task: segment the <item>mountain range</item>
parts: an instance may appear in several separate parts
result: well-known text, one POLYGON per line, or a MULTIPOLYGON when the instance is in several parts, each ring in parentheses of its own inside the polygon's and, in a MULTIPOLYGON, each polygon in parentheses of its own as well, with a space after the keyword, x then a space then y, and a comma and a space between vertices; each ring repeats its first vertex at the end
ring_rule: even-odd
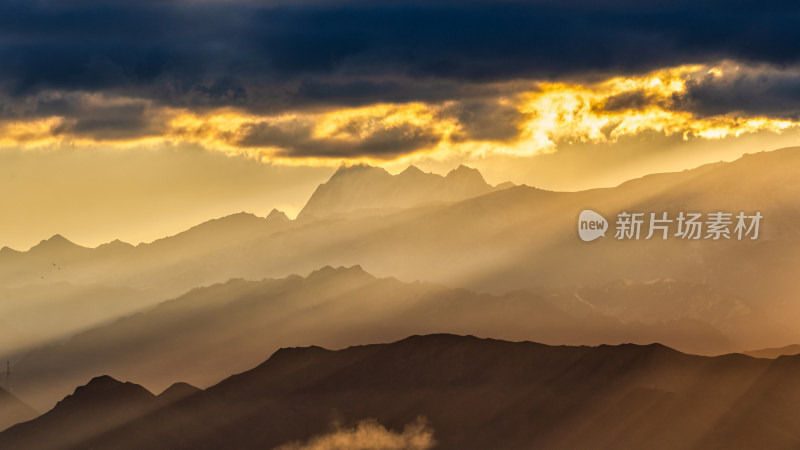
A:
MULTIPOLYGON (((547 448, 552 449, 681 449, 796 448, 800 443, 800 417, 795 406, 800 398, 800 356, 783 356, 773 360, 737 355, 706 357, 684 354, 661 345, 550 346, 531 342, 514 342, 439 334, 410 337, 393 343, 356 346, 333 352, 319 347, 285 348, 275 352, 266 362, 201 391, 188 386, 177 388, 185 394, 176 399, 164 393, 156 397, 141 386, 104 376, 94 378, 41 417, 0 432, 0 447, 19 449, 211 449, 318 448, 303 443, 323 442, 333 435, 339 444, 356 429, 417 444, 408 448, 473 449, 547 448)), ((399 448, 373 444, 367 448, 399 448)))
MULTIPOLYGON (((260 362, 265 355, 287 345, 311 345, 320 341, 335 349, 367 342, 386 342, 410 335, 446 332, 519 340, 530 339, 553 344, 651 343, 660 341, 685 350, 714 354, 735 351, 737 347, 718 329, 698 318, 686 318, 676 314, 665 321, 643 320, 621 320, 604 312, 608 297, 630 297, 630 291, 647 294, 649 286, 621 283, 602 289, 602 295, 582 290, 584 310, 574 307, 572 295, 518 291, 501 295, 485 294, 428 283, 404 283, 392 278, 377 278, 357 267, 323 268, 304 278, 299 276, 258 281, 234 280, 205 288, 199 288, 150 309, 80 333, 63 342, 34 349, 15 362, 16 392, 43 411, 81 382, 101 372, 122 379, 133 379, 158 392, 180 379, 201 387, 214 384, 232 372, 244 370, 260 362)), ((679 288, 697 301, 703 295, 715 301, 717 294, 704 287, 683 285, 679 288)), ((715 315, 731 314, 739 307, 734 298, 726 305, 720 300, 715 315)))
MULTIPOLYGON (((393 276, 406 281, 422 280, 495 293, 540 287, 599 286, 622 279, 643 282, 658 279, 671 279, 708 285, 721 292, 748 299, 781 326, 757 327, 739 339, 745 348, 776 346, 794 342, 792 320, 800 315, 800 307, 794 305, 794 281, 800 270, 800 207, 795 200, 800 188, 800 147, 748 155, 732 163, 717 163, 677 173, 657 174, 630 181, 616 187, 576 192, 552 192, 520 185, 497 190, 485 184, 473 197, 457 201, 436 201, 435 191, 423 199, 404 200, 411 188, 388 192, 369 180, 417 179, 418 169, 393 176, 380 169, 360 166, 341 170, 316 191, 337 195, 322 203, 351 205, 321 213, 312 198, 299 219, 291 221, 277 211, 268 218, 242 213, 207 222, 178 235, 134 247, 118 242, 89 250, 56 236, 26 252, 0 251, 0 286, 11 288, 66 282, 76 285, 123 287, 144 292, 120 310, 148 307, 193 288, 238 278, 253 279, 308 273, 321 267, 361 265, 378 276, 393 276), (764 217, 759 239, 753 241, 669 240, 618 241, 610 236, 586 245, 575 234, 578 212, 589 207, 611 218, 619 211, 666 212, 675 217, 679 211, 760 211, 764 217), (381 192, 386 209, 366 197, 372 192, 381 192)), ((449 178, 479 179, 472 169, 461 168, 446 177, 422 173, 422 179, 432 178, 446 185, 449 178)))
POLYGON ((318 189, 295 221, 275 209, 265 217, 242 213, 208 221, 179 234, 136 246, 117 241, 87 249, 57 234, 26 251, 0 249, 0 334, 7 337, 0 346, 0 355, 15 362, 15 393, 37 409, 45 410, 81 381, 101 373, 140 382, 158 391, 181 379, 205 388, 232 372, 244 370, 281 346, 321 344, 331 348, 399 339, 410 334, 445 332, 558 344, 642 343, 661 342, 684 351, 711 355, 755 348, 773 348, 800 341, 795 281, 800 271, 800 176, 800 147, 748 155, 731 163, 716 163, 681 172, 650 175, 615 187, 576 192, 553 192, 526 186, 488 185, 477 171, 462 166, 445 176, 424 173, 413 167, 397 175, 365 166, 343 168, 318 189), (758 240, 615 240, 611 234, 590 244, 577 239, 577 216, 582 209, 593 209, 612 221, 619 211, 666 212, 674 216, 681 211, 759 211, 764 217, 758 240))

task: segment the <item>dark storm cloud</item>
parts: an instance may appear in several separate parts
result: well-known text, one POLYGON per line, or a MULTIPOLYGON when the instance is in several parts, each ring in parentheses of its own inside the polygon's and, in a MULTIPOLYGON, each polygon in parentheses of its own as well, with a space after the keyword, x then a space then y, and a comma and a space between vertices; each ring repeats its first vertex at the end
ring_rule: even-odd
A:
POLYGON ((71 117, 62 125, 54 130, 56 134, 68 134, 72 136, 90 138, 96 140, 122 140, 147 137, 148 136, 156 136, 163 132, 166 128, 163 124, 150 115, 146 114, 146 108, 142 105, 128 105, 122 106, 100 108, 96 109, 90 114, 79 117, 71 117))
POLYGON ((587 1, 486 2, 452 2, 183 2, 5 1, 0 7, 0 83, 7 94, 19 97, 45 89, 104 90, 151 98, 174 105, 238 106, 259 109, 280 109, 302 105, 381 101, 462 99, 473 91, 459 89, 472 83, 534 77, 562 77, 580 74, 634 72, 663 66, 723 58, 783 65, 797 63, 800 58, 800 6, 796 2, 742 1, 689 2, 587 1))
POLYGON ((675 108, 692 111, 700 116, 709 116, 732 113, 754 116, 763 115, 794 120, 800 119, 800 72, 796 71, 775 72, 745 69, 729 75, 719 77, 710 74, 704 78, 687 83, 686 93, 676 98, 674 104, 675 108))
POLYGON ((628 92, 625 92, 608 97, 601 106, 601 109, 608 111, 640 110, 656 102, 657 100, 640 91, 632 91, 628 92))
MULTIPOLYGON (((607 76, 634 73, 682 64, 715 62, 725 59, 741 63, 746 70, 688 80, 686 91, 666 100, 635 91, 619 93, 592 107, 607 110, 640 110, 649 106, 687 111, 703 116, 732 113, 798 119, 800 115, 800 5, 793 1, 605 1, 418 1, 187 1, 7 0, 0 3, 0 120, 64 117, 57 134, 99 139, 129 139, 163 133, 168 106, 198 111, 222 107, 240 108, 255 114, 275 115, 288 111, 421 101, 436 104, 438 118, 458 123, 451 141, 481 140, 510 142, 520 136, 521 112, 498 99, 513 99, 516 93, 536 89, 531 80, 598 80, 607 76)), ((410 123, 359 131, 360 122, 342 132, 361 139, 315 138, 311 122, 275 125, 257 124, 226 140, 241 147, 278 147, 288 156, 347 157, 365 155, 385 159, 434 146, 444 137, 410 123)))
POLYGON ((263 123, 248 125, 241 131, 241 137, 229 137, 237 146, 254 148, 274 146, 284 148, 299 142, 308 142, 312 141, 313 123, 307 121, 295 120, 287 123, 279 125, 263 123))
POLYGON ((61 118, 61 122, 51 128, 51 133, 55 136, 86 138, 97 140, 123 140, 162 135, 168 128, 168 118, 161 109, 152 105, 152 100, 123 98, 96 93, 78 92, 43 92, 14 101, 6 97, 0 97, 0 125, 11 122, 26 122, 55 117, 61 118))
POLYGON ((520 133, 520 125, 525 117, 518 109, 511 105, 506 105, 492 100, 487 101, 474 101, 457 103, 443 111, 443 115, 455 118, 461 126, 461 130, 454 133, 451 137, 453 141, 458 142, 474 140, 509 141, 518 137, 520 133))
POLYGON ((360 106, 372 104, 378 101, 382 102, 401 103, 420 101, 436 103, 454 99, 493 98, 504 95, 512 95, 520 90, 532 90, 531 83, 505 83, 501 85, 489 83, 480 83, 448 79, 416 79, 392 77, 394 79, 373 79, 365 78, 350 80, 304 79, 292 93, 289 105, 299 107, 323 103, 345 106, 360 106))
POLYGON ((70 92, 68 93, 44 93, 27 98, 25 102, 8 111, 7 118, 14 119, 35 119, 56 116, 62 117, 66 120, 53 131, 57 135, 68 134, 77 137, 84 137, 99 140, 118 140, 158 135, 166 130, 161 116, 150 108, 149 102, 144 100, 119 99, 111 98, 98 94, 89 94, 81 92, 70 92))
POLYGON ((652 106, 667 110, 691 112, 696 118, 733 114, 744 117, 764 116, 779 119, 800 120, 800 67, 778 69, 774 67, 756 66, 740 66, 729 62, 721 65, 721 72, 697 73, 685 80, 685 91, 675 93, 667 99, 639 90, 632 90, 613 95, 607 98, 600 104, 595 106, 598 110, 609 111, 642 110, 652 106))
MULTIPOLYGON (((233 143, 241 147, 261 148, 266 147, 281 147, 279 156, 294 157, 312 157, 341 158, 365 156, 381 159, 389 159, 405 154, 409 154, 435 145, 443 138, 436 133, 415 125, 404 123, 370 131, 366 136, 356 140, 348 140, 333 138, 317 138, 312 135, 313 128, 311 124, 298 121, 278 126, 264 123, 247 126, 242 136, 233 143)), ((360 130, 361 124, 351 123, 343 126, 339 131, 352 133, 360 130)))

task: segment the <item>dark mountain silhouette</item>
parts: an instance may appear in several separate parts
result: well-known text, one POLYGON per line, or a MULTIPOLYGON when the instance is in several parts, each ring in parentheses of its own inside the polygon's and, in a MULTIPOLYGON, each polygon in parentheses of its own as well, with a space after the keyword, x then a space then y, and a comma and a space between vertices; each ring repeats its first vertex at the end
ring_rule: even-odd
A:
POLYGON ((299 214, 297 218, 321 217, 363 210, 379 210, 407 208, 430 202, 454 202, 488 193, 493 188, 485 182, 480 172, 462 165, 452 171, 445 176, 424 172, 414 166, 410 166, 398 175, 392 175, 382 168, 360 165, 341 168, 325 183, 318 187, 299 214))
POLYGON ((73 394, 66 397, 52 409, 35 420, 14 426, 4 433, 4 438, 13 443, 8 445, 0 444, 4 448, 19 448, 23 447, 40 449, 73 448, 80 445, 86 438, 114 429, 155 410, 160 406, 155 396, 142 387, 132 383, 123 383, 107 376, 101 376, 93 379, 86 385, 77 388, 73 394), (48 430, 44 433, 40 433, 37 428, 48 430), (18 441, 20 435, 25 437, 18 441))
POLYGON ((794 344, 776 348, 769 348, 746 351, 741 353, 754 357, 774 359, 784 355, 792 356, 800 354, 800 345, 796 344, 794 344))
POLYGON ((599 312, 572 314, 559 307, 560 298, 524 291, 498 295, 484 294, 427 283, 403 283, 393 278, 377 278, 357 266, 349 268, 322 268, 305 278, 298 276, 258 281, 232 280, 226 283, 199 289, 149 310, 79 334, 65 342, 36 349, 18 361, 15 370, 18 374, 17 391, 36 407, 46 409, 84 380, 98 373, 106 373, 121 379, 137 380, 157 393, 179 379, 199 386, 209 386, 233 372, 245 370, 263 360, 263 356, 285 345, 309 345, 322 341, 328 347, 339 348, 365 342, 386 342, 414 334, 448 332, 559 344, 641 343, 666 342, 684 349, 693 349, 716 354, 736 350, 723 334, 708 324, 692 319, 683 319, 657 323, 623 322, 599 312))
POLYGON ((800 397, 800 357, 781 357, 774 361, 735 354, 713 357, 687 355, 658 344, 587 347, 551 346, 529 342, 510 342, 442 334, 410 337, 394 343, 359 346, 336 351, 315 347, 280 349, 261 365, 167 406, 144 391, 109 381, 102 403, 91 392, 78 391, 44 416, 0 433, 0 446, 24 450, 41 444, 53 449, 63 448, 62 429, 87 430, 72 441, 92 449, 265 449, 330 433, 332 421, 348 424, 368 419, 396 431, 424 416, 440 449, 531 448, 566 449, 584 448, 615 449, 796 448, 800 443, 800 415, 795 407, 800 397), (126 412, 127 424, 110 423, 105 433, 98 433, 99 417, 89 411, 126 412))
POLYGON ((39 415, 35 410, 4 389, 0 387, 0 430, 4 430, 9 427, 15 424, 31 420, 39 415))

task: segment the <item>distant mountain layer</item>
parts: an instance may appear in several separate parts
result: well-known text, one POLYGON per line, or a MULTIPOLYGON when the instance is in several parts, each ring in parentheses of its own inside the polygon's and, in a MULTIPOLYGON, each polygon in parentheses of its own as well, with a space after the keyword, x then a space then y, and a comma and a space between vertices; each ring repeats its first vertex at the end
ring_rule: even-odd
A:
POLYGON ((3 430, 15 424, 31 420, 39 415, 36 411, 13 395, 4 389, 0 388, 0 430, 3 430))
POLYGON ((800 345, 796 344, 792 344, 784 347, 774 348, 769 348, 747 351, 741 353, 754 357, 774 359, 784 355, 792 356, 793 355, 800 355, 800 345))
MULTIPOLYGON (((9 287, 65 281, 75 284, 122 286, 156 291, 159 298, 178 295, 188 289, 238 277, 250 279, 310 272, 322 266, 348 266, 359 264, 379 276, 395 276, 404 280, 424 280, 495 292, 542 286, 586 285, 597 286, 621 279, 643 281, 669 278, 706 284, 757 302, 777 318, 800 316, 800 307, 793 307, 794 281, 800 272, 800 207, 797 194, 800 190, 800 147, 748 155, 731 163, 719 163, 677 173, 659 174, 632 180, 614 188, 572 192, 553 192, 522 186, 493 191, 455 202, 437 203, 433 191, 425 189, 427 203, 382 215, 334 214, 323 218, 288 221, 279 214, 266 218, 241 213, 207 222, 180 234, 134 247, 119 245, 91 250, 57 241, 26 252, 0 251, 0 284, 9 287), (758 241, 687 241, 676 237, 666 240, 617 241, 612 234, 590 244, 579 241, 576 230, 578 212, 589 207, 612 220, 619 211, 668 212, 674 219, 679 211, 761 212, 764 217, 758 241)), ((380 180, 350 192, 377 193, 382 191, 380 180)), ((767 347, 774 337, 749 344, 748 348, 767 347)), ((374 208, 388 207, 393 194, 384 193, 375 198, 390 199, 374 208)), ((346 170, 373 173, 382 169, 360 167, 346 170)), ((334 187, 336 178, 349 179, 346 171, 328 181, 334 187)), ((322 208, 337 202, 319 201, 322 208)), ((398 179, 385 173, 376 178, 398 179)))
MULTIPOLYGON (((335 349, 366 342, 386 342, 414 334, 445 332, 559 344, 644 343, 663 342, 687 351, 718 354, 737 350, 722 332, 707 322, 717 317, 734 314, 738 307, 736 299, 721 296, 705 287, 673 283, 655 284, 616 283, 596 293, 582 289, 582 302, 576 306, 572 295, 518 291, 502 295, 481 294, 429 283, 404 283, 392 278, 376 278, 357 266, 349 268, 322 268, 305 278, 298 276, 258 281, 235 280, 206 288, 200 288, 151 309, 81 333, 67 341, 33 350, 16 363, 18 395, 44 411, 79 383, 100 372, 124 379, 133 379, 158 392, 179 379, 202 387, 215 383, 232 372, 252 367, 278 348, 288 345, 309 345, 320 342, 335 349), (626 298, 632 292, 639 296, 656 298, 670 286, 699 303, 713 303, 713 308, 688 319, 676 313, 659 320, 637 315, 623 322, 604 312, 608 298, 626 298)), ((678 311, 684 307, 676 300, 678 311)))
MULTIPOLYGON (((456 202, 437 203, 433 191, 424 188, 426 203, 379 216, 342 214, 291 221, 277 213, 266 218, 241 213, 205 223, 177 235, 134 247, 120 244, 90 250, 56 238, 27 252, 0 250, 0 286, 15 287, 64 281, 79 285, 123 286, 155 291, 155 297, 175 296, 192 288, 238 277, 250 279, 310 272, 322 266, 348 266, 359 264, 379 276, 395 276, 404 280, 424 280, 495 292, 542 286, 586 285, 598 286, 620 279, 643 281, 668 278, 701 283, 753 300, 779 319, 800 317, 800 307, 793 307, 794 280, 800 272, 800 207, 797 194, 800 190, 800 147, 745 156, 731 163, 719 163, 677 173, 659 174, 632 180, 614 188, 572 192, 551 192, 524 186, 494 190, 456 202), (590 244, 579 241, 576 231, 577 213, 589 207, 612 220, 619 211, 667 212, 674 218, 679 211, 760 211, 764 217, 758 241, 688 241, 675 237, 668 240, 617 241, 612 234, 590 244)), ((383 191, 379 180, 349 191, 369 196, 383 191)), ((748 348, 765 347, 778 340, 773 337, 749 344, 748 348)), ((388 207, 394 195, 385 192, 375 198, 390 199, 373 207, 388 207)), ((337 179, 350 179, 346 171, 328 181, 332 187, 337 179)), ((416 176, 383 174, 378 179, 416 176)), ((382 169, 347 168, 372 173, 382 169)), ((319 208, 337 204, 320 200, 319 208)))
POLYGON ((800 447, 800 357, 781 357, 775 360, 758 359, 736 354, 714 357, 689 356, 658 344, 587 347, 551 346, 528 342, 520 343, 446 335, 415 336, 394 343, 351 347, 337 352, 315 347, 281 349, 256 368, 231 377, 214 386, 168 403, 143 388, 106 377, 96 378, 38 418, 0 433, 0 448, 57 450, 70 448, 178 450, 183 449, 266 449, 290 443, 299 443, 347 428, 364 419, 396 433, 419 420, 425 426, 406 428, 404 433, 426 433, 417 440, 430 449, 430 432, 439 449, 507 449, 530 448, 565 449, 719 449, 742 448, 777 449, 800 447))
POLYGON ((360 165, 348 167, 342 167, 325 183, 318 187, 299 214, 297 218, 323 217, 339 213, 347 213, 360 210, 407 208, 431 202, 454 202, 482 195, 492 191, 492 187, 485 182, 480 172, 462 165, 445 176, 423 172, 413 165, 394 177, 382 168, 360 165))

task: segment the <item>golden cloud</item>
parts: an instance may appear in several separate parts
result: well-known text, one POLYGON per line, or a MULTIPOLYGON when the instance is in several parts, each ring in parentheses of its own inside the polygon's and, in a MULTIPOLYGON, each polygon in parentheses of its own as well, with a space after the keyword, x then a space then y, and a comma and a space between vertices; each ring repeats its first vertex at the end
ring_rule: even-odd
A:
MULTIPOLYGON (((467 124, 451 112, 460 102, 387 104, 376 104, 363 107, 260 115, 229 108, 201 112, 178 108, 147 106, 143 114, 155 115, 163 124, 156 134, 116 139, 88 134, 75 135, 65 125, 73 120, 68 115, 0 122, 0 147, 39 148, 58 145, 85 146, 102 145, 125 146, 190 143, 232 155, 243 155, 271 162, 309 165, 410 160, 420 157, 443 159, 455 154, 476 157, 491 154, 532 155, 557 151, 559 144, 577 142, 600 143, 614 142, 623 137, 655 132, 665 135, 679 135, 686 139, 719 139, 767 130, 778 133, 799 126, 800 122, 784 118, 727 113, 720 115, 702 116, 679 105, 689 85, 700 80, 725 76, 741 69, 735 63, 723 62, 716 65, 688 65, 662 69, 638 76, 616 77, 594 83, 531 82, 526 89, 508 97, 492 99, 494 103, 515 112, 520 119, 514 125, 517 135, 502 141, 487 139, 465 139, 467 124)), ((109 99, 93 94, 86 94, 90 105, 107 106, 126 102, 118 98, 109 99)), ((491 115, 483 119, 491 122, 491 115)))

